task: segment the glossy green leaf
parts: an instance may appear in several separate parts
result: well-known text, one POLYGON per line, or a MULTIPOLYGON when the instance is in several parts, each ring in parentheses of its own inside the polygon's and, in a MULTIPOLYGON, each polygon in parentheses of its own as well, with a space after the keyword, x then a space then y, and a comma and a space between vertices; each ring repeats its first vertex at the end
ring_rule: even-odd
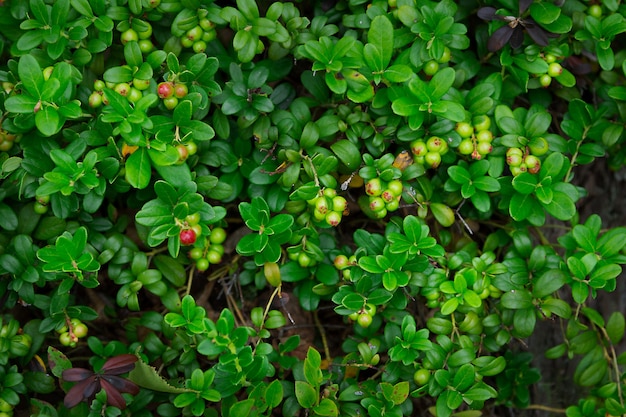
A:
POLYGON ((140 189, 147 187, 150 181, 152 168, 149 156, 148 155, 148 150, 144 148, 137 149, 137 151, 130 155, 126 161, 126 166, 125 179, 134 187, 140 189))
POLYGON ((331 149, 342 163, 350 169, 355 170, 360 166, 361 162, 361 155, 359 149, 353 143, 348 140, 341 140, 331 145, 331 149))

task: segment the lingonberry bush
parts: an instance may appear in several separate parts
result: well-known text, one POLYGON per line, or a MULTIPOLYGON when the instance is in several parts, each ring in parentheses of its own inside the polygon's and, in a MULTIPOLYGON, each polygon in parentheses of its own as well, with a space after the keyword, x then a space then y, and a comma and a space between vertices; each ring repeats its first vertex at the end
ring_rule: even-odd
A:
POLYGON ((620 349, 625 327, 623 312, 599 313, 592 302, 600 293, 614 292, 626 258, 626 227, 608 227, 596 213, 581 218, 578 205, 588 195, 577 175, 582 166, 601 159, 615 171, 626 161, 626 54, 623 50, 626 8, 615 0, 458 0, 217 1, 205 0, 6 0, 0 3, 0 121, 0 415, 69 416, 410 416, 428 409, 432 415, 473 417, 505 407, 553 410, 572 417, 626 414, 625 355, 620 349), (569 397, 538 404, 533 392, 545 369, 534 366, 536 355, 571 363, 569 397), (537 353, 526 340, 548 330, 553 346, 537 353))

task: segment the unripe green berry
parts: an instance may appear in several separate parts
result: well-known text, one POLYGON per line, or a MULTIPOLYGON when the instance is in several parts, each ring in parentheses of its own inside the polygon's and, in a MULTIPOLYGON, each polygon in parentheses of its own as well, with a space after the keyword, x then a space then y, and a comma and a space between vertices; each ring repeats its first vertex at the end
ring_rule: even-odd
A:
POLYGON ((491 143, 493 139, 493 133, 489 130, 481 130, 483 131, 479 131, 476 135, 476 140, 479 142, 486 142, 491 143))
POLYGON ((470 155, 473 151, 474 153, 474 144, 472 140, 472 139, 467 138, 469 139, 463 139, 460 143, 458 147, 458 151, 463 155, 470 155))
POLYGON ((428 151, 426 144, 423 140, 418 140, 411 142, 411 144, 410 144, 413 155, 418 156, 425 156, 425 155, 428 151))
POLYGON ((425 163, 432 168, 436 168, 440 165, 441 161, 441 154, 438 152, 428 152, 424 157, 425 163))
POLYGON ((374 212, 381 211, 379 210, 385 209, 386 204, 384 200, 380 197, 370 197, 369 206, 370 209, 374 212))
POLYGON ((325 220, 327 224, 334 227, 338 226, 340 222, 342 217, 341 213, 334 211, 329 211, 326 215, 325 220))
POLYGON ((347 208, 348 204, 347 200, 344 197, 340 196, 334 196, 332 200, 332 210, 339 213, 343 213, 347 208))
POLYGON ((196 260, 196 269, 201 272, 205 271, 209 268, 210 264, 209 260, 205 258, 201 258, 196 260))
POLYGON ((492 150, 492 145, 488 142, 478 142, 476 148, 476 149, 482 156, 489 154, 492 150))
POLYGON ((456 124, 455 130, 461 137, 462 138, 470 138, 474 133, 474 128, 470 123, 464 122, 460 122, 456 124))
POLYGON ((546 88, 550 85, 552 81, 552 77, 550 75, 546 74, 542 74, 539 78, 539 82, 542 87, 546 88))
POLYGON ((399 198, 395 198, 395 199, 387 203, 386 204, 386 208, 388 212, 392 212, 397 210, 399 207, 399 198))
POLYGON ((381 178, 371 178, 365 185, 365 193, 371 196, 378 196, 383 192, 382 183, 380 179, 381 178))
POLYGON ((562 74, 563 69, 562 67, 559 63, 555 62, 550 64, 549 65, 547 73, 547 74, 552 77, 557 77, 562 74))
POLYGON ((424 74, 428 75, 429 76, 433 76, 438 72, 439 68, 439 64, 438 62, 434 60, 430 60, 424 64, 423 70, 424 74))

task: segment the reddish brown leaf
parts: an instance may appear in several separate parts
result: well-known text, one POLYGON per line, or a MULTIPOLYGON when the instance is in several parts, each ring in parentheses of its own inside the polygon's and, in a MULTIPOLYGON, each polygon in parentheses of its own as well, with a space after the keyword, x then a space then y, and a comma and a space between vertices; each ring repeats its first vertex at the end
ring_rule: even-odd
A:
POLYGON ((67 408, 71 408, 75 406, 82 401, 92 396, 100 387, 100 383, 93 376, 79 382, 72 387, 67 393, 64 399, 64 404, 67 408))
POLYGON ((122 410, 126 408, 126 402, 120 392, 114 387, 105 379, 102 379, 100 382, 102 387, 105 391, 107 395, 107 403, 118 408, 122 410))
POLYGON ((514 30, 507 25, 505 25, 494 32, 489 39, 487 47, 490 52, 495 52, 503 48, 508 42, 513 34, 514 30))
POLYGON ((134 395, 138 394, 140 389, 138 385, 137 385, 131 381, 121 377, 110 375, 102 375, 100 380, 105 380, 115 388, 116 390, 134 395))
POLYGON ((130 354, 122 354, 109 359, 105 363, 102 367, 102 372, 111 375, 116 375, 128 372, 134 368, 134 364, 137 360, 137 356, 130 354))
POLYGON ((84 368, 69 368, 71 369, 64 370, 62 374, 62 378, 66 381, 71 382, 75 382, 84 380, 95 374, 92 371, 84 368))

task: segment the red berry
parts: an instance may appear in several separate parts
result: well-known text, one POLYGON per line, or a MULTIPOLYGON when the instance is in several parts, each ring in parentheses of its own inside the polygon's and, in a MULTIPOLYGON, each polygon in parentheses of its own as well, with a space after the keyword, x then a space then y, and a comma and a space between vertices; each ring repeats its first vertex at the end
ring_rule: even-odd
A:
POLYGON ((194 230, 190 229, 182 229, 180 233, 180 240, 182 245, 192 245, 196 240, 196 233, 194 230))
POLYGON ((174 88, 172 83, 170 82, 160 82, 157 88, 157 93, 159 97, 163 99, 168 98, 172 96, 174 92, 174 88))

